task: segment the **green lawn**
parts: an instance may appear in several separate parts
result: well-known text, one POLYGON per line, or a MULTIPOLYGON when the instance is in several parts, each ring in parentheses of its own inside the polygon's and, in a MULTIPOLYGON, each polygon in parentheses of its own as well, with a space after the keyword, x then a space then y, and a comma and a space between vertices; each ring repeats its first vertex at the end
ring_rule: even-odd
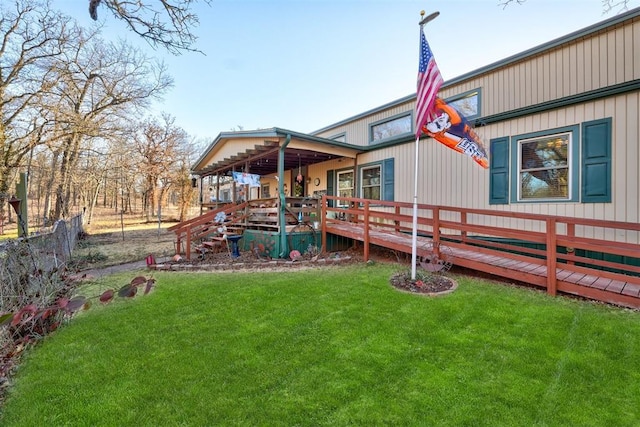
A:
MULTIPOLYGON (((432 298, 397 292, 387 283, 395 267, 376 264, 280 273, 157 273, 158 287, 152 294, 89 309, 25 357, 0 419, 2 426, 125 426, 302 425, 551 426, 640 426, 640 313, 566 298, 553 298, 539 292, 458 277, 459 288, 450 295, 432 298)), ((132 275, 103 278, 119 287, 132 275)))

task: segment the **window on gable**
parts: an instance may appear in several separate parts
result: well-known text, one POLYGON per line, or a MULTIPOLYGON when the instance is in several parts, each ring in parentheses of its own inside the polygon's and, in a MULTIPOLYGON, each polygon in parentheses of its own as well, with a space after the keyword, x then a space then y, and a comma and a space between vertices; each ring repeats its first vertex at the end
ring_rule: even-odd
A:
POLYGON ((329 138, 330 139, 340 142, 346 142, 346 133, 341 133, 343 134, 336 135, 329 138))
POLYGON ((474 90, 452 97, 446 99, 446 102, 451 105, 464 116, 467 120, 471 120, 480 117, 481 113, 480 111, 481 101, 481 89, 479 88, 474 90))
POLYGON ((570 185, 571 169, 576 166, 571 164, 572 134, 567 132, 536 138, 518 140, 518 201, 547 200, 569 200, 571 196, 570 185))
POLYGON ((377 200, 381 200, 381 165, 376 166, 368 167, 361 169, 361 179, 362 197, 368 199, 377 200))
POLYGON ((404 134, 410 134, 412 131, 412 117, 410 113, 405 115, 387 120, 371 125, 370 130, 370 139, 372 143, 404 134))

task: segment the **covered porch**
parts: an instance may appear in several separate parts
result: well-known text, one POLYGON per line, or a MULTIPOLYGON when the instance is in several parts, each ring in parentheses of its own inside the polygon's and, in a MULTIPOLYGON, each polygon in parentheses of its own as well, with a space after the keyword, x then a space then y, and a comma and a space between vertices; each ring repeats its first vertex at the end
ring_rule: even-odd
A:
POLYGON ((209 146, 193 166, 191 172, 194 177, 194 186, 198 187, 201 213, 209 209, 216 209, 225 203, 238 203, 260 199, 291 197, 320 197, 328 191, 327 170, 339 164, 353 166, 357 165, 359 154, 365 151, 363 147, 347 144, 341 141, 322 138, 278 128, 264 130, 229 132, 221 133, 209 146), (253 185, 241 184, 233 177, 239 174, 245 174, 258 179, 253 181, 253 185))
POLYGON ((339 165, 357 166, 358 155, 364 151, 363 147, 351 145, 338 140, 322 138, 278 128, 250 131, 223 132, 212 142, 192 167, 193 184, 199 190, 200 216, 170 228, 176 233, 176 252, 185 254, 190 260, 193 250, 201 250, 200 245, 219 232, 221 214, 225 219, 223 225, 233 234, 244 234, 243 247, 248 248, 255 234, 253 246, 266 247, 271 256, 287 257, 292 247, 304 244, 319 246, 319 233, 316 240, 314 226, 320 215, 320 198, 332 189, 328 186, 327 171, 339 165), (304 232, 314 237, 304 237, 294 246, 296 233, 304 232))

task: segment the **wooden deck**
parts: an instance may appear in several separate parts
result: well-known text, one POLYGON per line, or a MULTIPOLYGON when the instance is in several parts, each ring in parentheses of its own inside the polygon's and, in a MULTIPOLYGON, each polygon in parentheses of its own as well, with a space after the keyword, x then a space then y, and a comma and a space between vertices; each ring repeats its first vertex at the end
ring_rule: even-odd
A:
MULTIPOLYGON (((639 224, 526 214, 423 205, 419 205, 417 256, 421 258, 437 252, 437 256, 455 265, 530 284, 543 288, 550 294, 565 293, 636 309, 640 309, 640 246, 637 242, 640 231, 639 224), (626 241, 614 240, 621 235, 626 236, 626 241)), ((412 250, 413 205, 406 203, 378 202, 372 207, 367 199, 349 199, 349 209, 327 207, 335 197, 325 196, 323 207, 323 246, 328 233, 346 237, 363 242, 365 260, 369 255, 369 245, 375 245, 410 254, 412 250)))

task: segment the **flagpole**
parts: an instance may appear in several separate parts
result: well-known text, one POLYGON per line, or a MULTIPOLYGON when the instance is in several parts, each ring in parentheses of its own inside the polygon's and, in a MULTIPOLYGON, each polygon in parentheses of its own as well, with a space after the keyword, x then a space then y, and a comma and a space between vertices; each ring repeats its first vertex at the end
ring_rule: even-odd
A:
MULTIPOLYGON (((417 252, 417 229, 418 207, 418 181, 419 159, 419 144, 420 134, 418 131, 415 142, 415 154, 414 177, 413 217, 412 220, 412 250, 411 273, 411 279, 416 280, 417 252)), ((421 32, 424 25, 434 19, 440 14, 437 11, 420 20, 419 24, 421 32)), ((420 13, 421 17, 425 15, 425 11, 423 9, 420 13)))
POLYGON ((411 279, 414 280, 416 279, 417 251, 417 235, 418 199, 418 180, 419 158, 419 137, 416 137, 415 146, 415 157, 414 180, 413 214, 412 239, 412 260, 411 279))

